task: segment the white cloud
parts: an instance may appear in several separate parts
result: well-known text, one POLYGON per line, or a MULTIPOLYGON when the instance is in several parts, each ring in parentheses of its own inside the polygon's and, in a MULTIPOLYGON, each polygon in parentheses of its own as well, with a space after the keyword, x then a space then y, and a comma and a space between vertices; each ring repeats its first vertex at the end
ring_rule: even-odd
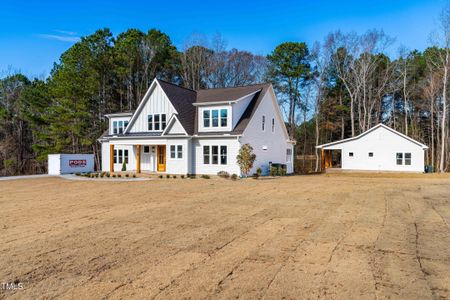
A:
POLYGON ((75 36, 77 35, 77 33, 72 31, 68 31, 56 29, 52 31, 54 31, 55 32, 66 35, 75 36))
POLYGON ((75 42, 79 41, 80 37, 71 35, 51 34, 38 34, 37 37, 45 39, 55 40, 59 41, 68 42, 75 42))

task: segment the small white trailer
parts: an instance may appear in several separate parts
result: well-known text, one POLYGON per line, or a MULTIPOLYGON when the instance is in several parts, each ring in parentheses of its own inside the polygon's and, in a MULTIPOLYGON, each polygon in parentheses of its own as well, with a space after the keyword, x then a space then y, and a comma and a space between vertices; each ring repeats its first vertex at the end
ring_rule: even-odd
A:
POLYGON ((54 175, 67 174, 80 172, 81 173, 94 172, 94 154, 48 154, 48 175, 54 175))

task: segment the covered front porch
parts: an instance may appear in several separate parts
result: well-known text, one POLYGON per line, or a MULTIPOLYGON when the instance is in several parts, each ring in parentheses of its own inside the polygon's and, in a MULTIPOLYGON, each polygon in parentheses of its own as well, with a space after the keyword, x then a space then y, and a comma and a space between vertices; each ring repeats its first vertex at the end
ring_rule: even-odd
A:
POLYGON ((158 173, 181 174, 188 174, 190 170, 189 165, 189 155, 190 139, 174 139, 142 139, 116 140, 102 144, 102 170, 112 172, 131 171, 138 174, 143 173, 158 173))

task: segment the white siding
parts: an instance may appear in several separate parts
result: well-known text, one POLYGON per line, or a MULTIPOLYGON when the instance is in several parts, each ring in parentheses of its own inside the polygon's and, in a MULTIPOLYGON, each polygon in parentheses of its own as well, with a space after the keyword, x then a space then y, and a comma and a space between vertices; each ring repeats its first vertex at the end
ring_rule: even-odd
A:
POLYGON ((269 90, 262 100, 244 132, 240 140, 241 144, 249 143, 253 148, 253 150, 256 155, 256 160, 250 174, 256 173, 256 169, 260 167, 263 171, 263 175, 269 173, 269 162, 287 164, 287 173, 293 173, 293 162, 288 163, 286 155, 287 149, 293 149, 293 145, 287 141, 287 137, 283 129, 285 125, 278 112, 276 111, 279 109, 276 105, 276 99, 274 99, 272 94, 269 90), (262 116, 265 116, 265 131, 262 130, 262 116), (273 133, 272 131, 272 118, 276 119, 273 133))
POLYGON ((190 152, 189 150, 191 146, 191 140, 187 139, 171 139, 167 141, 166 154, 166 172, 170 174, 188 174, 190 169, 189 165, 191 164, 191 157, 189 156, 190 152), (183 149, 183 155, 182 159, 175 158, 175 159, 171 158, 170 148, 172 144, 175 146, 182 145, 183 149))
POLYGON ((130 132, 148 132, 148 115, 156 113, 166 113, 166 121, 169 121, 173 113, 177 113, 174 108, 163 91, 161 87, 157 84, 155 84, 154 90, 149 93, 148 100, 144 99, 143 101, 146 101, 129 131, 130 132))
POLYGON ((101 170, 105 172, 110 171, 109 169, 110 167, 110 153, 109 155, 110 147, 110 143, 108 142, 102 142, 101 145, 101 170))
POLYGON ((252 94, 242 99, 236 103, 232 104, 232 125, 233 129, 235 127, 251 101, 255 95, 256 94, 252 94))
POLYGON ((342 169, 355 170, 397 171, 424 172, 424 151, 422 147, 406 139, 383 127, 380 127, 358 139, 326 147, 323 149, 341 149, 342 161, 342 169), (396 152, 403 153, 403 161, 404 159, 404 153, 411 153, 412 157, 411 161, 411 165, 396 165, 396 152), (353 152, 353 157, 349 157, 349 152, 353 152), (369 152, 373 152, 373 157, 369 157, 369 152))
MULTIPOLYGON (((222 105, 218 106, 202 106, 197 108, 198 110, 198 118, 199 122, 198 127, 199 132, 210 132, 231 131, 232 129, 232 122, 230 122, 232 113, 231 106, 229 105, 222 105), (203 111, 206 110, 211 110, 213 109, 218 109, 219 111, 219 126, 220 126, 220 110, 222 109, 226 109, 228 110, 227 115, 227 126, 225 127, 211 127, 213 126, 208 127, 204 127, 203 116, 203 111)), ((212 119, 212 115, 210 115, 211 120, 212 119)))
POLYGON ((230 174, 235 174, 240 175, 240 171, 239 167, 236 162, 236 157, 238 153, 240 145, 236 137, 231 137, 229 138, 195 138, 192 142, 193 155, 192 164, 193 168, 191 173, 198 174, 205 174, 216 175, 220 171, 225 171, 230 174), (205 145, 211 146, 213 145, 222 146, 220 145, 227 146, 227 165, 221 165, 219 159, 219 164, 204 164, 203 157, 203 146, 207 146, 205 145))

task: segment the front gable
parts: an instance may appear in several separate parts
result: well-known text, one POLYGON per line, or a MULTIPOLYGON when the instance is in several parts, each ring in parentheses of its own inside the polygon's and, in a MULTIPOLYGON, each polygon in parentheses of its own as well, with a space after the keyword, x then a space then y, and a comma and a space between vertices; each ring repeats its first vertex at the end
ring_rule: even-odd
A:
POLYGON ((168 135, 187 135, 187 133, 181 124, 177 116, 178 115, 173 114, 168 123, 166 128, 162 134, 163 136, 168 135))
POLYGON ((148 114, 166 114, 166 121, 169 121, 169 119, 172 115, 177 113, 174 107, 156 79, 155 79, 148 90, 138 107, 136 111, 131 119, 129 124, 124 133, 149 132, 148 125, 148 114))

